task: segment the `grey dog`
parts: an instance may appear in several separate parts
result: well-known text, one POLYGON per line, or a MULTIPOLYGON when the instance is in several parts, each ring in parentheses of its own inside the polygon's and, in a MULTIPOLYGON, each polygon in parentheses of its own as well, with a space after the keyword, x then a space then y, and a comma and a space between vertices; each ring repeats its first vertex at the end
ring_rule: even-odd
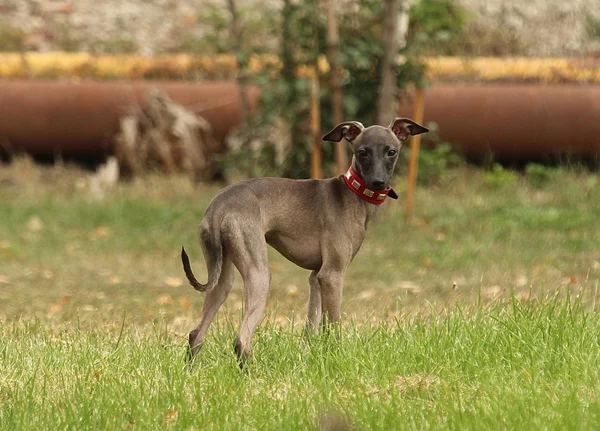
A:
POLYGON ((345 272, 362 244, 368 223, 387 197, 398 198, 390 186, 401 145, 411 136, 427 132, 426 128, 407 118, 395 118, 388 127, 375 125, 365 128, 361 123, 354 121, 340 123, 322 139, 337 142, 344 138, 351 144, 353 155, 351 166, 345 175, 322 180, 295 180, 283 178, 258 178, 240 182, 226 187, 211 202, 199 227, 199 239, 208 270, 208 280, 205 285, 198 282, 192 271, 187 254, 183 248, 181 256, 184 270, 191 285, 197 290, 206 293, 200 323, 188 334, 191 358, 196 355, 202 346, 207 329, 231 290, 235 265, 243 279, 244 305, 243 319, 235 345, 235 352, 242 363, 251 353, 251 338, 263 316, 270 284, 270 271, 267 256, 267 243, 296 265, 312 271, 309 277, 310 290, 307 328, 317 328, 322 322, 335 323, 340 319, 343 282, 345 272))

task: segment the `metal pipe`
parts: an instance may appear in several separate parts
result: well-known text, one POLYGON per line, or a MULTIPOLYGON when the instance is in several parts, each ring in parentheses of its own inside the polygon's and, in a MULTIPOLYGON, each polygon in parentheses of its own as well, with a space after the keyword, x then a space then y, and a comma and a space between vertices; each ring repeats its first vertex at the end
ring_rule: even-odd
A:
MULTIPOLYGON (((119 118, 137 105, 142 105, 148 91, 155 88, 165 92, 171 99, 206 119, 211 124, 214 137, 221 142, 230 130, 241 122, 239 90, 236 84, 225 82, 212 82, 200 83, 152 81, 78 82, 26 80, 20 81, 0 80, 0 144, 14 150, 22 150, 35 154, 50 154, 58 152, 75 155, 96 155, 112 153, 112 138, 118 130, 119 118)), ((255 111, 258 99, 258 89, 249 87, 250 108, 255 111)))
MULTIPOLYGON (((468 157, 480 159, 492 154, 496 160, 509 161, 519 161, 536 160, 563 155, 587 157, 597 157, 600 153, 600 86, 516 84, 493 85, 446 84, 432 86, 426 90, 425 100, 426 110, 424 121, 438 123, 440 139, 449 142, 468 157)), ((400 116, 414 111, 413 102, 403 102, 399 108, 400 116)))

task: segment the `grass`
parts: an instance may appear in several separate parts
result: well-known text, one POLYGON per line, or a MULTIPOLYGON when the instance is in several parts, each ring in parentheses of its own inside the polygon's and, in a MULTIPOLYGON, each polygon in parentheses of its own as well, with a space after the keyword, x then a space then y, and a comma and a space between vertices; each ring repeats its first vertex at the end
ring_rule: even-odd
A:
POLYGON ((170 334, 164 324, 143 332, 127 326, 122 334, 72 328, 54 331, 32 322, 4 325, 2 336, 4 342, 0 352, 0 372, 2 383, 0 421, 2 429, 273 429, 312 429, 336 416, 359 429, 596 429, 600 419, 599 339, 600 318, 584 309, 580 301, 566 301, 555 299, 523 304, 514 298, 512 303, 483 308, 457 309, 425 318, 407 317, 381 324, 345 325, 341 338, 332 340, 326 336, 302 339, 290 324, 286 329, 267 321, 256 337, 256 356, 246 373, 239 370, 231 353, 233 326, 220 326, 211 336, 192 372, 183 364, 181 339, 170 334))
POLYGON ((403 224, 401 207, 389 206, 368 230, 367 239, 346 277, 341 335, 330 334, 307 339, 301 336, 307 298, 307 273, 271 253, 272 286, 267 315, 254 340, 254 358, 247 372, 240 372, 231 352, 243 305, 239 278, 208 336, 208 340, 191 372, 183 362, 187 332, 196 324, 203 297, 184 284, 178 255, 181 244, 186 245, 199 279, 207 277, 196 238, 196 227, 217 186, 192 187, 186 178, 151 176, 108 189, 103 198, 92 197, 88 190, 88 174, 73 168, 40 168, 24 160, 0 170, 0 429, 200 429, 333 429, 342 422, 360 429, 596 429, 600 420, 598 388, 600 318, 596 312, 600 272, 600 188, 593 172, 560 169, 536 185, 520 174, 514 182, 487 181, 484 172, 466 167, 448 172, 443 182, 419 189, 414 223, 403 224))

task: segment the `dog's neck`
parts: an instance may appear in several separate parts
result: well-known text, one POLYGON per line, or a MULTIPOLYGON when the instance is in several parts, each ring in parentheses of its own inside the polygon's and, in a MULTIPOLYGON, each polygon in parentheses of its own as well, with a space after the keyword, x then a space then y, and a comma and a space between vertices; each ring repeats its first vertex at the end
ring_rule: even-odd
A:
POLYGON ((371 190, 365 181, 357 172, 354 161, 347 171, 343 176, 343 179, 347 187, 358 196, 362 199, 374 205, 382 205, 388 197, 395 199, 398 197, 391 187, 380 191, 371 190))

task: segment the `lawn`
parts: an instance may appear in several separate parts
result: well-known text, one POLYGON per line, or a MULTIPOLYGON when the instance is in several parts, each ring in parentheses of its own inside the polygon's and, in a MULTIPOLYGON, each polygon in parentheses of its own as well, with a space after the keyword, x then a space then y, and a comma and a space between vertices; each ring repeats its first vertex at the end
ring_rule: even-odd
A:
MULTIPOLYGON (((402 205, 388 205, 370 227, 363 247, 346 275, 341 333, 303 338, 308 272, 271 253, 272 285, 266 318, 255 337, 254 358, 245 372, 239 370, 233 355, 233 343, 241 315, 242 301, 240 278, 214 323, 205 346, 191 371, 183 361, 187 333, 197 322, 203 297, 184 283, 178 254, 184 244, 200 281, 207 278, 195 231, 205 208, 220 186, 194 186, 185 178, 154 175, 117 185, 101 194, 89 194, 89 173, 70 167, 41 168, 23 160, 0 170, 0 429, 316 429, 333 429, 344 424, 359 429, 525 429, 596 429, 600 423, 599 384, 599 319, 596 306, 600 275, 600 190, 597 173, 576 169, 555 169, 541 183, 521 174, 509 181, 467 166, 444 173, 443 179, 418 190, 415 218, 407 225, 402 219, 402 205)), ((399 178, 396 188, 402 197, 403 183, 399 178)))

